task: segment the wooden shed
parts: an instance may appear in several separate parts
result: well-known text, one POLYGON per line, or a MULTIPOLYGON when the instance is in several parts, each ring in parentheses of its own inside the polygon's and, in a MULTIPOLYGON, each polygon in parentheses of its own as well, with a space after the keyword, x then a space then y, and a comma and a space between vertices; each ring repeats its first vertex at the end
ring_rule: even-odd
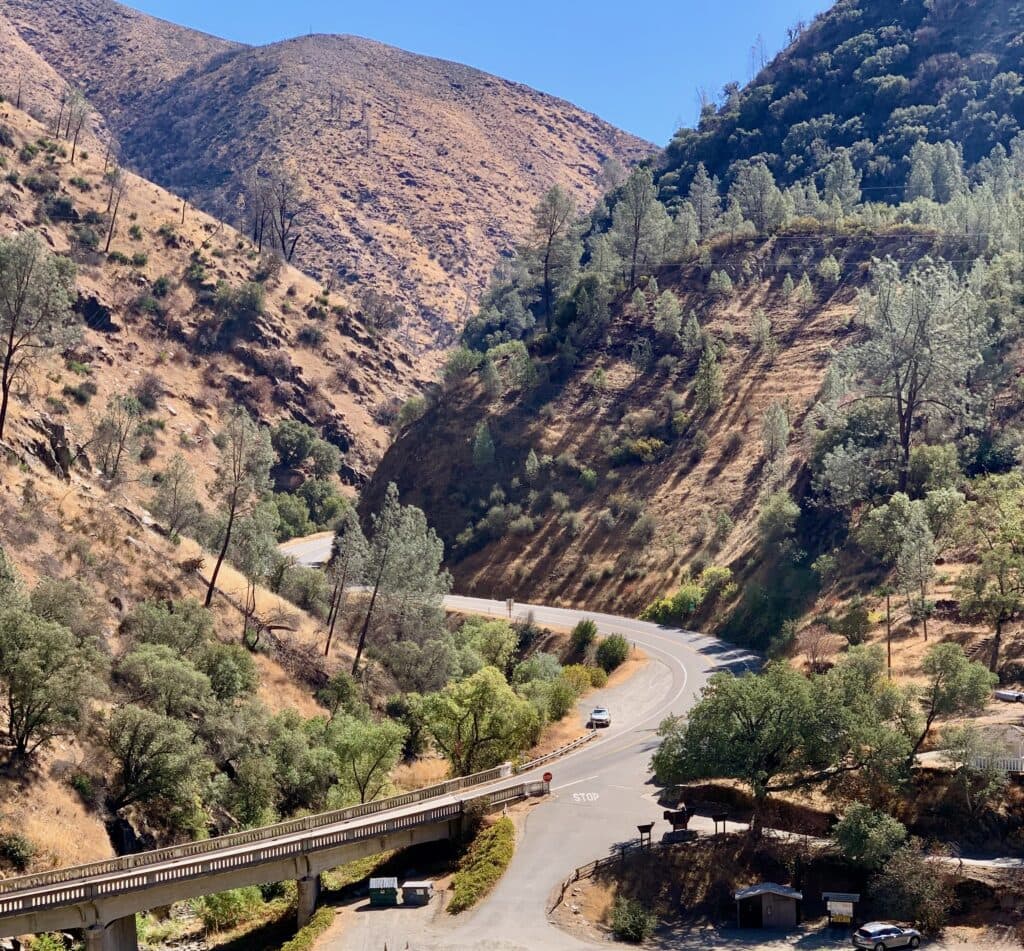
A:
POLYGON ((396 877, 371 878, 369 888, 370 902, 371 906, 378 907, 396 906, 398 902, 398 881, 396 877))
POLYGON ((428 905, 433 896, 433 882, 424 880, 422 881, 407 881, 402 884, 402 896, 403 904, 410 905, 428 905))
POLYGON ((803 898, 802 893, 789 887, 769 882, 765 882, 742 889, 735 893, 738 927, 743 928, 792 928, 800 922, 800 904, 803 898))

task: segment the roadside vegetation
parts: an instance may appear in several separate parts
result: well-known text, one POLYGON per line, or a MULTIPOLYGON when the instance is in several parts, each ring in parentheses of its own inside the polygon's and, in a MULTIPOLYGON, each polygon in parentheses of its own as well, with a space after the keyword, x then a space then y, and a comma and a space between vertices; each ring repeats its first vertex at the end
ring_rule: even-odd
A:
POLYGON ((448 913, 457 914, 475 905, 491 891, 500 879, 513 857, 515 846, 515 829, 511 818, 501 817, 493 825, 484 828, 478 833, 461 860, 452 881, 453 895, 447 906, 448 913))

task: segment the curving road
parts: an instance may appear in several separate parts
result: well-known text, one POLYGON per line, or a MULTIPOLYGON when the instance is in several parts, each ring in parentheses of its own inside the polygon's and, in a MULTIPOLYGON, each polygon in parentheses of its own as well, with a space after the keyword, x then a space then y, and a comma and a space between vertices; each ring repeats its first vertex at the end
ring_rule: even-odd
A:
MULTIPOLYGON (((326 938, 319 947, 340 951, 379 951, 386 944, 388 948, 433 949, 507 951, 576 951, 597 946, 581 942, 552 926, 545 915, 549 896, 572 869, 606 853, 618 843, 636 839, 638 823, 655 821, 655 836, 668 829, 650 783, 649 759, 657 744, 656 729, 666 716, 687 711, 712 672, 722 669, 741 670, 758 664, 756 656, 700 634, 607 614, 518 603, 512 607, 512 618, 523 621, 530 615, 541 626, 571 629, 581 618, 594 619, 601 635, 621 634, 643 650, 650 661, 627 681, 592 695, 579 705, 578 715, 585 722, 590 707, 603 702, 612 714, 612 726, 590 743, 549 767, 553 774, 552 795, 528 813, 511 866, 491 896, 479 908, 456 919, 430 915, 430 909, 356 913, 340 935, 326 938)), ((323 564, 330 552, 331 537, 315 536, 282 547, 303 564, 323 564)), ((449 596, 445 606, 454 611, 509 617, 506 601, 449 596)))

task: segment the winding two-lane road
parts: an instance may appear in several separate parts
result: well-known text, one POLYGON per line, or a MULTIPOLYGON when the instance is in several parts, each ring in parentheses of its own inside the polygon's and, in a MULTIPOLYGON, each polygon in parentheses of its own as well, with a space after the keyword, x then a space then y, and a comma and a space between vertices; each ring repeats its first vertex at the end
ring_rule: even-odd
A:
MULTIPOLYGON (((349 951, 379 951, 386 943, 389 948, 432 949, 507 951, 579 951, 590 947, 552 926, 545 915, 550 894, 573 869, 605 854, 618 843, 636 839, 638 823, 654 821, 667 828, 650 782, 649 758, 657 744, 656 731, 664 717, 688 711, 711 673, 720 669, 741 670, 758 662, 754 656, 700 634, 607 614, 518 603, 511 609, 514 620, 532 618, 538 625, 567 629, 583 618, 593 618, 601 635, 622 634, 643 651, 650 661, 625 682, 591 696, 581 703, 578 713, 583 720, 594 703, 604 703, 612 713, 612 726, 590 743, 549 767, 554 776, 551 797, 530 811, 511 866, 491 896, 478 909, 452 920, 427 921, 425 912, 359 913, 338 938, 329 940, 321 947, 349 951)), ((306 564, 323 564, 330 552, 331 536, 320 536, 287 545, 286 552, 306 564)), ((506 602, 450 595, 445 606, 454 611, 508 617, 506 602)))

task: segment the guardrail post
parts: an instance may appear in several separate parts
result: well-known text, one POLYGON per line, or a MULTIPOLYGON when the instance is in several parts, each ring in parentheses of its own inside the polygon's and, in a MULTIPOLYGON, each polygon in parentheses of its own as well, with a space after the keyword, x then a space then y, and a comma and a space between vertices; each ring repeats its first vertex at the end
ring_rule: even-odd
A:
POLYGON ((137 951, 138 947, 135 915, 117 919, 107 925, 98 924, 85 928, 85 951, 137 951))
POLYGON ((319 874, 297 879, 297 925, 299 929, 305 926, 311 919, 315 913, 321 889, 321 882, 319 874))

